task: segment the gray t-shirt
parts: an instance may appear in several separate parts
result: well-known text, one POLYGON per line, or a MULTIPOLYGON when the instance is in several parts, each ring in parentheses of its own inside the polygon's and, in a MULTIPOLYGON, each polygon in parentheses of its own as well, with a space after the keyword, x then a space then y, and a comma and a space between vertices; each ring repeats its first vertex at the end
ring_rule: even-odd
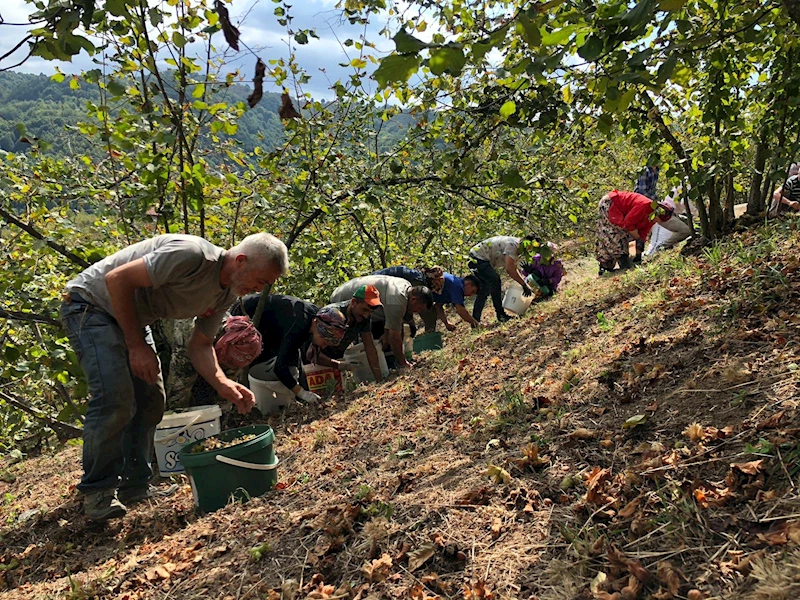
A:
POLYGON ((114 315, 104 276, 117 267, 142 258, 153 285, 148 288, 138 288, 135 293, 135 303, 139 324, 143 327, 161 319, 179 319, 197 317, 195 326, 209 338, 214 338, 220 327, 224 314, 236 298, 235 292, 230 288, 222 288, 219 279, 225 255, 224 250, 199 237, 186 235, 171 234, 158 236, 132 245, 113 254, 89 267, 65 286, 67 290, 77 292, 89 302, 114 315))
POLYGON ((350 280, 336 289, 331 297, 331 302, 339 302, 352 299, 354 293, 363 285, 372 285, 377 288, 384 310, 378 309, 373 312, 373 319, 377 320, 384 319, 386 329, 402 331, 403 319, 408 309, 408 302, 412 284, 401 278, 383 275, 371 275, 350 280))
POLYGON ((519 266, 520 258, 518 253, 521 238, 509 236, 496 236, 487 239, 473 246, 470 252, 472 256, 479 259, 488 261, 494 269, 498 270, 504 268, 506 255, 512 257, 519 266))

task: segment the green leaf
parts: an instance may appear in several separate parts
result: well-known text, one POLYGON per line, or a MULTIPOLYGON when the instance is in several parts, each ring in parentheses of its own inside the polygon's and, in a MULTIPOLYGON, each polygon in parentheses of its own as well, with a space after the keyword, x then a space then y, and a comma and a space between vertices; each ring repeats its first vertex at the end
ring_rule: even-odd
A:
POLYGON ((569 104, 571 103, 573 98, 570 85, 568 83, 562 90, 562 96, 565 103, 569 104))
POLYGON ((65 79, 65 75, 60 72, 56 73, 50 77, 51 80, 58 83, 62 83, 65 79))
POLYGON ((451 47, 444 47, 432 51, 428 61, 428 65, 434 75, 441 75, 447 73, 455 76, 459 75, 466 61, 463 51, 459 48, 451 47))
POLYGON ((632 28, 634 28, 645 23, 649 20, 654 8, 654 0, 641 0, 634 7, 622 16, 621 22, 632 28))
POLYGON ((631 88, 624 93, 621 97, 618 104, 617 109, 617 113, 622 113, 626 111, 631 102, 634 98, 636 94, 636 88, 631 88))
POLYGON ((520 33, 529 46, 538 46, 542 41, 542 36, 539 27, 529 18, 527 14, 523 13, 519 16, 518 26, 519 24, 518 32, 521 27, 521 31, 520 33))
POLYGON ((372 76, 376 81, 381 89, 392 83, 405 83, 412 75, 418 71, 422 59, 417 54, 393 54, 381 60, 380 66, 376 70, 372 76))
POLYGON ((195 85, 195 88, 192 93, 192 97, 195 98, 201 98, 205 93, 206 86, 202 83, 195 85))
POLYGON ((501 175, 501 181, 506 185, 510 187, 517 188, 525 187, 526 183, 516 167, 512 167, 501 175))
POLYGON ((110 14, 114 16, 121 17, 126 16, 128 12, 126 0, 106 0, 105 8, 110 14))
POLYGON ((626 420, 622 426, 623 429, 628 429, 637 427, 646 423, 648 418, 646 414, 638 414, 626 420))
POLYGON ((76 90, 80 89, 80 84, 78 79, 77 76, 73 76, 69 82, 69 86, 72 90, 76 90))
POLYGON ((606 135, 610 133, 613 125, 613 121, 611 117, 607 114, 602 114, 597 122, 597 127, 600 132, 606 135))
POLYGON ((487 44, 478 42, 471 45, 471 49, 474 59, 473 57, 474 62, 480 62, 484 57, 493 47, 491 44, 487 44))
POLYGON ((514 101, 508 99, 501 107, 499 113, 502 118, 506 119, 512 115, 516 112, 516 105, 514 101))
POLYGON ((595 60, 602 54, 604 47, 604 43, 602 39, 592 34, 578 50, 578 54, 585 60, 590 62, 595 60))
POLYGON ((393 38, 398 53, 416 53, 430 45, 411 35, 402 27, 393 38))
POLYGON ((16 362, 20 358, 21 354, 20 350, 16 346, 10 345, 6 345, 4 353, 6 359, 10 362, 16 362))
MULTIPOLYGON (((153 27, 157 27, 162 21, 162 12, 157 8, 152 8, 148 11, 150 23, 153 27)), ((211 13, 215 15, 217 13, 211 13)))
POLYGON ((547 46, 560 45, 566 43, 575 31, 576 27, 573 25, 568 25, 558 29, 554 30, 543 35, 541 41, 542 45, 547 46))
POLYGON ((308 35, 303 31, 298 32, 294 35, 296 42, 301 45, 304 45, 308 43, 308 35))
POLYGON ((658 84, 663 84, 670 78, 676 67, 678 62, 678 57, 676 53, 672 53, 667 59, 659 68, 657 73, 656 82, 658 84))
POLYGON ((110 80, 107 84, 107 89, 109 93, 113 96, 118 97, 124 95, 126 90, 125 86, 119 82, 115 80, 110 80))
POLYGON ((658 6, 659 10, 669 12, 676 12, 682 9, 686 3, 687 0, 658 0, 658 6))
POLYGON ((179 48, 183 48, 187 42, 186 38, 179 32, 175 31, 172 35, 172 41, 175 46, 179 48))
POLYGON ((573 214, 569 214, 568 217, 571 222, 575 224, 579 223, 578 222, 578 218, 577 216, 573 214))

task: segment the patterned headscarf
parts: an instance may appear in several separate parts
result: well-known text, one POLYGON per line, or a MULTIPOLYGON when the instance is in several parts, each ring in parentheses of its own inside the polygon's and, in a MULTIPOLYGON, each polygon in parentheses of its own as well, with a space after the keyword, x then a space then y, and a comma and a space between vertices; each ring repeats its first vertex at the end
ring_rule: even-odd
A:
POLYGON ((219 361, 222 365, 233 368, 242 368, 248 366, 262 351, 262 340, 261 335, 247 316, 231 316, 226 321, 224 333, 215 344, 215 351, 219 361))
MULTIPOLYGON (((344 336, 347 326, 347 322, 346 318, 342 312, 336 308, 331 306, 327 306, 320 309, 316 314, 317 332, 332 346, 338 346, 344 336)), ((307 358, 312 364, 316 364, 320 353, 322 349, 312 342, 307 350, 307 358)))
POLYGON ((442 267, 438 266, 431 267, 418 267, 424 276, 425 280, 425 285, 434 293, 441 294, 444 286, 444 271, 442 267))

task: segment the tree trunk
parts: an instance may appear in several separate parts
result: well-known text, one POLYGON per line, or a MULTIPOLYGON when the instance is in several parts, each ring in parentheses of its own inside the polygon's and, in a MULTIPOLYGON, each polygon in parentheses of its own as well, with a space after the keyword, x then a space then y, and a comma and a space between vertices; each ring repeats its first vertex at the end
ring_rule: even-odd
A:
POLYGON ((767 157, 767 147, 763 137, 763 129, 756 146, 753 171, 747 203, 747 215, 757 215, 765 209, 764 196, 761 191, 767 157))
POLYGON ((724 225, 726 229, 736 220, 735 209, 735 204, 734 173, 729 167, 726 179, 726 199, 724 215, 724 225))

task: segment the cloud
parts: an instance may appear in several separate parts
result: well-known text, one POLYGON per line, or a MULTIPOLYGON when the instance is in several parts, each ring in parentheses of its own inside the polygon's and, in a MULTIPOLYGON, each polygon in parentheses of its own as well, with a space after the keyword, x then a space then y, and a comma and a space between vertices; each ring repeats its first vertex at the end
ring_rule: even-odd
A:
MULTIPOLYGON (((377 44, 378 50, 366 49, 379 57, 393 50, 393 43, 379 33, 389 18, 385 15, 371 15, 369 25, 351 25, 335 7, 336 0, 309 0, 293 5, 290 11, 292 19, 289 25, 294 32, 303 29, 314 29, 320 39, 309 38, 309 43, 305 45, 292 44, 298 65, 312 77, 302 90, 320 98, 330 98, 333 94, 329 87, 339 79, 346 80, 353 72, 353 68, 346 65, 360 53, 354 48, 341 45, 347 39, 358 41, 363 37, 377 44)), ((221 34, 215 35, 214 42, 219 53, 225 56, 226 66, 222 69, 228 72, 240 69, 245 80, 251 79, 256 54, 267 62, 272 59, 289 58, 289 36, 286 28, 280 25, 274 13, 276 5, 271 2, 247 0, 236 0, 228 7, 232 20, 241 30, 243 44, 238 54, 228 48, 221 34)), ((57 67, 66 73, 75 73, 97 67, 96 62, 84 52, 68 63, 60 61, 48 61, 33 57, 14 69, 21 72, 52 74, 57 67)), ((26 22, 35 8, 21 0, 3 0, 1 14, 6 22, 26 22)), ((26 28, 0 25, 0 55, 4 54, 25 36, 26 28)), ((27 52, 27 43, 21 49, 0 63, 0 68, 6 67, 22 60, 27 52)), ((189 51, 200 51, 201 44, 191 45, 189 51)))

